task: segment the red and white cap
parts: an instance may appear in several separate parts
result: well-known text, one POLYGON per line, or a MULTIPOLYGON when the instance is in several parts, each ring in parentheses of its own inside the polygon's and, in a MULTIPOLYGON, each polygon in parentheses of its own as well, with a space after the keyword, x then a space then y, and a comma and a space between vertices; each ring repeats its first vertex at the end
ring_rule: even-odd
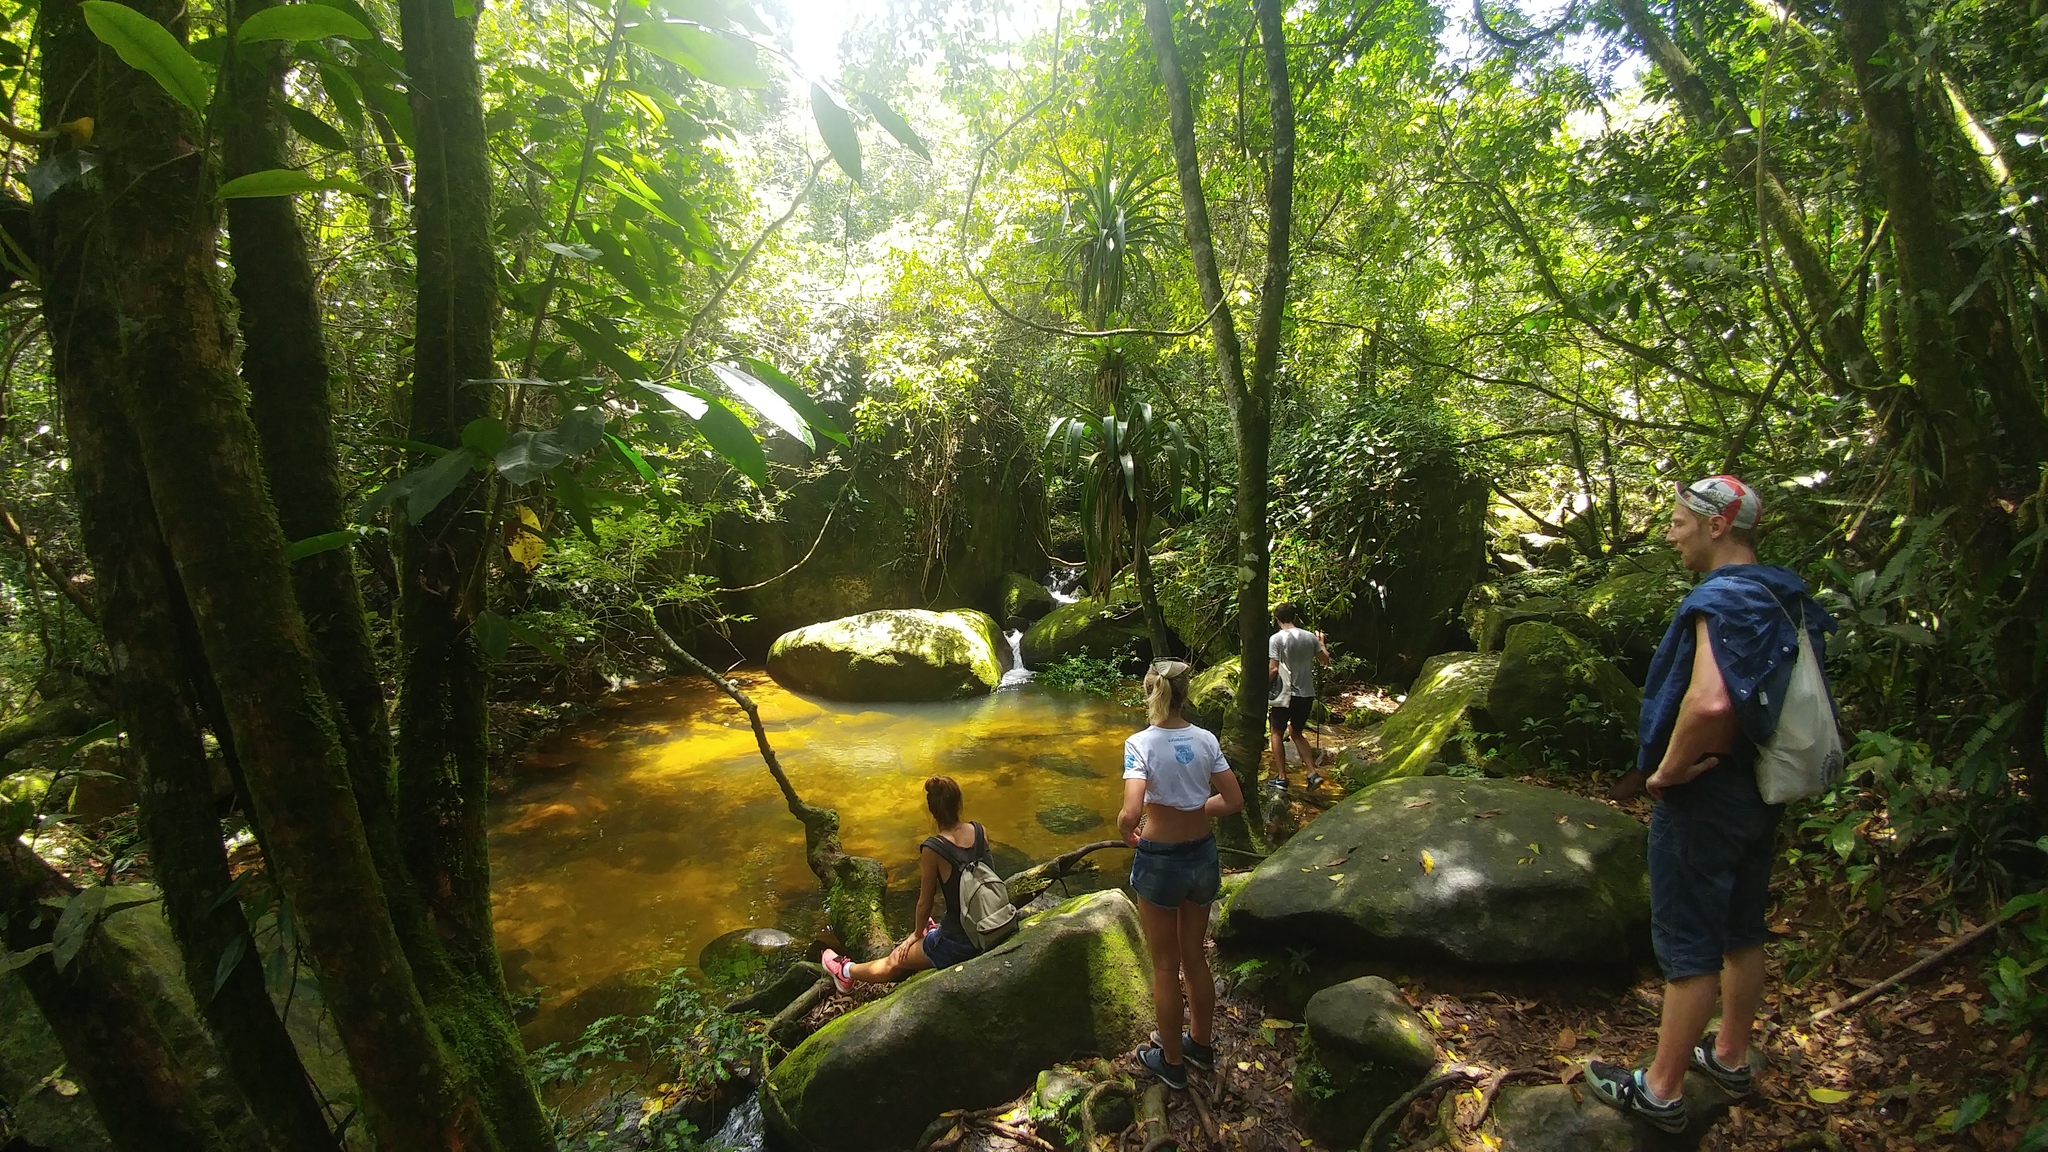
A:
POLYGON ((1678 497, 1681 503, 1702 516, 1728 516, 1732 527, 1749 531, 1756 527, 1762 511, 1761 499, 1753 489, 1734 476, 1722 474, 1708 477, 1678 488, 1678 497))

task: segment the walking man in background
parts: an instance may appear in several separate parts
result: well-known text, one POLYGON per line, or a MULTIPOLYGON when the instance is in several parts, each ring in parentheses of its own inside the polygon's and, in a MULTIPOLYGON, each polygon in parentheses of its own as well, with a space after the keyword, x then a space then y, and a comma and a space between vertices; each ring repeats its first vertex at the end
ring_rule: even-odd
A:
POLYGON ((1699 1070, 1737 1098, 1753 1088, 1748 1056, 1751 1029, 1763 996, 1770 875, 1782 806, 1764 803, 1754 774, 1758 748, 1773 734, 1798 652, 1797 619, 1804 619, 1816 656, 1833 622, 1794 572, 1757 563, 1754 538, 1762 504, 1755 492, 1735 477, 1722 474, 1680 488, 1666 536, 1688 569, 1706 577, 1681 603, 1649 669, 1640 720, 1640 765, 1655 803, 1648 842, 1655 956, 1666 982, 1656 1054, 1644 1072, 1593 1060, 1587 1084, 1602 1101, 1671 1133, 1688 1125, 1682 1087, 1688 1068, 1699 1070), (1706 1035, 1718 994, 1723 1014, 1719 1030, 1706 1035))
POLYGON ((1305 783, 1311 790, 1323 782, 1305 732, 1315 701, 1314 671, 1316 663, 1328 664, 1330 659, 1321 633, 1298 628, 1298 611, 1290 601, 1275 606, 1273 613, 1277 628, 1269 640, 1269 681, 1276 687, 1269 699, 1270 746, 1276 766, 1275 789, 1284 792, 1288 784, 1284 739, 1290 728, 1293 742, 1306 769, 1305 783))

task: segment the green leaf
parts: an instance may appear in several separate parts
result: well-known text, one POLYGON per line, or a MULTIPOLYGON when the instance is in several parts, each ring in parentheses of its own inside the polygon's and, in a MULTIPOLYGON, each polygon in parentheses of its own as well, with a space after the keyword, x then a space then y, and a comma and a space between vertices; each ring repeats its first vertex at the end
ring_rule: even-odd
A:
POLYGON ((419 524, 456 488, 480 459, 473 450, 466 447, 454 451, 416 472, 417 478, 405 494, 407 520, 419 524))
POLYGON ((210 999, 218 994, 246 953, 248 938, 246 933, 239 932, 230 938, 217 961, 210 999))
POLYGON ((770 422, 801 441, 808 447, 815 448, 815 441, 808 426, 796 409, 771 387, 745 372, 725 364, 713 363, 711 367, 714 374, 741 400, 770 422))
POLYGON ((509 649, 511 634, 507 621, 493 610, 483 610, 474 620, 471 631, 480 649, 487 658, 494 662, 503 660, 509 649))
POLYGON ((835 161, 857 184, 861 178, 861 148, 857 130, 848 111, 836 101, 826 89, 814 82, 810 89, 810 104, 819 132, 835 161))
POLYGON ((770 80, 751 42, 707 29, 699 25, 651 21, 633 26, 627 33, 627 40, 686 69, 702 81, 723 87, 749 89, 765 88, 770 80))
POLYGON ((580 105, 586 98, 573 82, 563 76, 527 65, 513 65, 508 70, 513 74, 544 90, 555 94, 580 105))
POLYGON ((17 971, 42 956, 52 952, 54 945, 46 943, 22 951, 0 954, 0 975, 17 971))
POLYGON ((319 61, 315 66, 320 79, 322 88, 342 120, 351 127, 359 130, 365 125, 361 91, 354 79, 344 70, 337 65, 319 61))
POLYGON ((311 556, 346 547, 358 539, 358 534, 348 529, 309 537, 293 542, 286 548, 285 559, 289 563, 311 556))
POLYGON ((570 412, 556 428, 540 431, 523 431, 507 438, 503 446, 495 455, 495 466, 506 481, 515 485, 530 483, 555 470, 566 461, 590 451, 604 442, 605 417, 601 411, 591 408, 580 408, 570 412))
POLYGON ((752 357, 740 358, 753 377, 769 386, 799 413, 813 431, 843 445, 850 445, 850 438, 809 392, 771 363, 752 357))
POLYGON ((1815 1086, 1807 1088, 1807 1094, 1816 1102, 1825 1105, 1839 1104, 1848 1100, 1852 1094, 1847 1091, 1838 1089, 1815 1086))
POLYGON ((560 503, 587 539, 594 543, 598 542, 591 516, 588 495, 567 466, 555 468, 549 475, 550 485, 560 503))
POLYGON ((704 414, 694 421, 695 427, 715 452, 757 485, 766 487, 766 461, 761 446, 747 427, 723 402, 713 401, 708 403, 704 414))
POLYGON ((409 99, 403 91, 388 83, 366 84, 360 85, 367 100, 382 116, 403 144, 408 148, 416 147, 415 127, 409 99))
POLYGON ((376 18, 356 0, 310 0, 311 3, 320 4, 341 11, 354 19, 366 29, 371 37, 381 39, 383 32, 376 18))
POLYGON ((337 177, 317 178, 297 169, 270 169, 241 176, 223 183, 215 194, 221 200, 291 195, 319 191, 338 191, 365 197, 373 195, 367 187, 337 177))
POLYGON ((345 152, 349 150, 348 142, 338 129, 328 124, 313 113, 293 105, 285 105, 283 110, 288 123, 298 135, 317 146, 338 152, 345 152))
POLYGON ((557 663, 567 666, 567 659, 561 646, 554 638, 534 627, 515 620, 507 620, 507 627, 514 637, 544 653, 557 663))
POLYGON ((260 10, 242 22, 235 36, 239 42, 250 43, 268 40, 302 41, 339 37, 353 39, 368 39, 372 34, 360 21, 339 9, 322 4, 301 3, 280 5, 260 10))
POLYGON ((707 398, 692 390, 642 381, 639 386, 645 391, 654 395, 693 421, 703 416, 709 405, 707 398))
POLYGON ((925 144, 905 119, 880 99, 864 92, 856 93, 864 107, 892 137, 928 163, 933 159, 925 144))
POLYGON ((1833 827, 1829 835, 1829 842, 1834 851, 1845 861, 1849 858, 1856 846, 1856 821, 1853 817, 1833 827))
POLYGON ((172 96, 195 113, 203 114, 213 89, 201 65, 165 27, 136 10, 113 0, 83 0, 81 7, 88 28, 98 40, 112 48, 125 63, 151 76, 172 96))
POLYGON ((503 421, 495 416, 485 416, 472 421, 463 428, 460 439, 463 446, 473 450, 483 457, 495 457, 507 441, 508 431, 503 421))

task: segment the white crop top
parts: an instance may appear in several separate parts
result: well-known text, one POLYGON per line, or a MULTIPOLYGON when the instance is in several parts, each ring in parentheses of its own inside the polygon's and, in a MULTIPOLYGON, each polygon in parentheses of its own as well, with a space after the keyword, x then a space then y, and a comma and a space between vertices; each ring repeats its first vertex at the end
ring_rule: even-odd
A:
POLYGON ((1202 728, 1191 725, 1180 728, 1149 727, 1126 738, 1123 778, 1147 780, 1144 802, 1186 811, 1199 811, 1211 794, 1210 777, 1231 771, 1215 735, 1202 728))

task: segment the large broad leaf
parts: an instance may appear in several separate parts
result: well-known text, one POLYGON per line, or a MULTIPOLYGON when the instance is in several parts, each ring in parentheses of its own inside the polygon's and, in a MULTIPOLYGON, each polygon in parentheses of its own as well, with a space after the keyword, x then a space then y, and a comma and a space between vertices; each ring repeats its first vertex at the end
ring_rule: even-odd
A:
POLYGON ((712 370, 734 395, 783 431, 798 438, 808 447, 815 448, 815 441, 809 427, 797 410, 772 388, 744 371, 725 364, 712 364, 712 370))
POLYGON ((837 164, 857 183, 861 178, 861 148, 857 130, 849 112, 821 85, 813 83, 810 89, 810 105, 821 136, 837 164))
POLYGON ((577 104, 585 103, 586 98, 573 82, 565 76, 528 65, 512 65, 508 70, 513 74, 542 89, 577 104))
POLYGON ((486 610, 478 614, 471 626, 471 633, 484 655, 493 662, 503 660, 509 649, 512 636, 507 620, 494 611, 486 610))
POLYGON ((715 452, 757 485, 766 487, 766 459, 760 444, 740 418, 721 402, 713 401, 707 405, 705 413, 694 421, 696 428, 715 452))
POLYGON ((317 178, 297 169, 270 169, 241 176, 222 184, 215 195, 220 199, 229 199, 285 196, 309 192, 338 191, 365 197, 373 195, 368 188, 347 180, 333 177, 317 178))
POLYGON ((212 87, 201 64, 160 24, 132 8, 110 0, 83 0, 81 7, 88 28, 98 40, 112 48, 125 63, 151 76, 172 96, 194 112, 202 114, 209 101, 212 87))
POLYGON ((850 438, 809 392, 771 363, 755 358, 748 357, 741 359, 753 377, 769 386, 798 412, 813 431, 843 445, 850 445, 850 438))
POLYGON ((348 140, 333 126, 328 124, 313 113, 293 105, 285 105, 283 111, 288 123, 297 134, 311 143, 331 151, 344 152, 349 150, 348 140))
MULTIPOLYGON (((387 122, 403 144, 408 148, 416 147, 415 127, 409 99, 403 91, 389 83, 371 83, 363 82, 361 86, 366 99, 387 122)), ((360 82, 364 77, 358 76, 360 82)))
POLYGON ((571 411, 556 428, 537 432, 529 431, 517 433, 506 439, 496 455, 496 467, 508 482, 516 485, 529 483, 539 479, 567 461, 591 451, 605 442, 605 417, 601 411, 589 407, 571 411))
POLYGON ((594 543, 598 542, 590 510, 588 495, 568 467, 558 467, 549 473, 550 486, 562 507, 576 524, 585 537, 594 543))
POLYGON ((670 405, 693 421, 703 416, 709 406, 709 400, 700 394, 680 388, 649 382, 641 382, 640 387, 670 405))
POLYGON ((587 323, 565 315, 555 319, 556 327, 577 344, 587 358, 610 368, 622 381, 648 377, 655 373, 624 349, 621 334, 601 330, 597 322, 587 323))
POLYGON ((662 58, 682 66, 700 79, 719 86, 750 89, 767 87, 769 75, 761 66, 754 46, 749 42, 712 31, 699 25, 650 21, 633 26, 627 33, 628 40, 662 58))
POLYGON ((464 480, 481 458, 471 449, 465 447, 451 452, 419 471, 419 477, 406 495, 406 516, 412 523, 421 523, 464 480))
POLYGON ((928 163, 932 159, 925 144, 905 119, 878 98, 863 92, 857 94, 863 106, 892 137, 928 163))
POLYGON ((348 530, 340 530, 294 541, 286 548, 285 557, 288 563, 311 556, 347 547, 359 538, 356 532, 348 530))
POLYGON ((324 4, 282 4, 261 10, 243 21, 237 32, 237 39, 244 43, 271 40, 301 41, 340 37, 352 39, 369 39, 371 31, 352 15, 324 4))
POLYGON ((365 123, 360 89, 353 77, 338 65, 320 61, 315 64, 322 88, 342 120, 352 128, 361 129, 365 123))

